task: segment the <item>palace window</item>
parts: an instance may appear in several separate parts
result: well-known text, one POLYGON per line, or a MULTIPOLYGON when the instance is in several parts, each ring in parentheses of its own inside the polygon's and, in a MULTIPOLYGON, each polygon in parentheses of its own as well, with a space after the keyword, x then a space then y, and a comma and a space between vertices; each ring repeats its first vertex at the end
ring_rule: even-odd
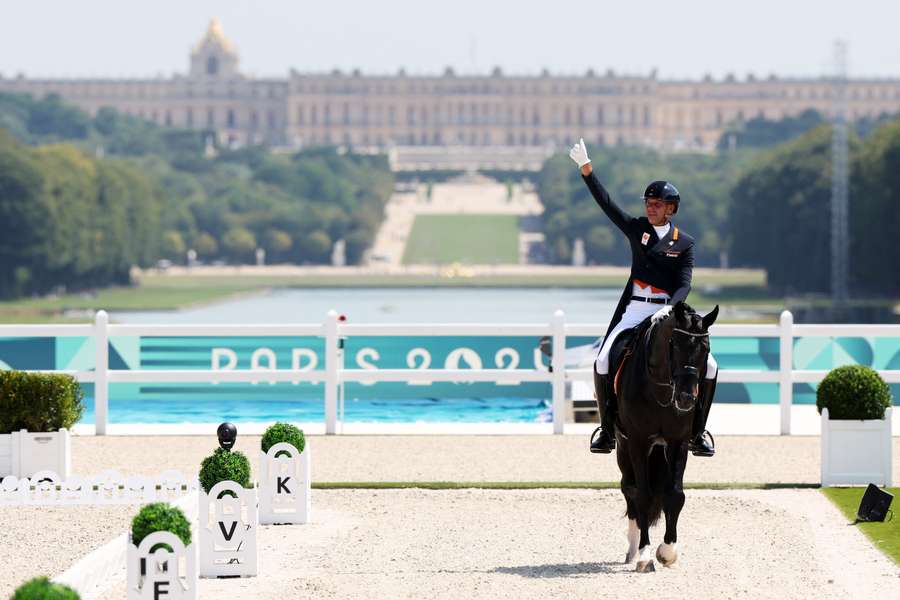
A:
POLYGON ((213 108, 209 107, 207 110, 207 116, 206 123, 208 127, 214 127, 215 123, 215 114, 213 108))
POLYGON ((188 127, 193 127, 194 122, 192 109, 188 108, 186 111, 186 123, 188 127))
POLYGON ((233 109, 229 108, 227 111, 227 123, 228 127, 236 127, 236 120, 235 113, 233 109))
POLYGON ((218 74, 219 65, 217 56, 210 56, 207 60, 206 67, 206 71, 207 75, 214 76, 218 74))

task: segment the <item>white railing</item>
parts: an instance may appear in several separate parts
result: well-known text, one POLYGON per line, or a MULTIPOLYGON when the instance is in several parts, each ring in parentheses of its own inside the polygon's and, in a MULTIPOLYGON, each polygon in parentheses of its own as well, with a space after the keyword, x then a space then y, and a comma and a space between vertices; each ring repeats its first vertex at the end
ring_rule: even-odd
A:
MULTIPOLYGON (((336 311, 330 311, 322 324, 262 325, 110 325, 106 311, 98 311, 94 325, 0 325, 0 337, 55 337, 64 336, 95 337, 97 368, 93 371, 55 371, 74 375, 78 381, 95 383, 95 433, 104 436, 108 422, 108 385, 119 382, 257 382, 263 380, 276 382, 325 381, 325 429, 327 434, 338 433, 339 389, 347 382, 494 382, 499 383, 546 382, 552 385, 553 433, 563 433, 565 409, 565 384, 572 381, 591 381, 591 369, 566 369, 564 357, 567 336, 599 337, 605 332, 606 324, 566 324, 563 311, 557 311, 549 324, 346 324, 339 320, 336 311), (108 361, 108 339, 113 336, 280 336, 312 336, 325 338, 324 368, 221 370, 111 370, 108 361), (343 368, 342 340, 353 336, 551 336, 553 352, 551 368, 441 369, 405 369, 343 368)), ((793 383, 821 381, 827 370, 793 370, 793 338, 801 336, 900 337, 900 325, 794 325, 792 313, 783 311, 778 325, 715 325, 710 329, 714 337, 767 337, 780 339, 780 367, 779 371, 734 369, 719 369, 719 381, 741 383, 758 382, 779 384, 781 434, 790 434, 793 383)), ((880 374, 887 383, 900 383, 900 370, 881 370, 880 374)))

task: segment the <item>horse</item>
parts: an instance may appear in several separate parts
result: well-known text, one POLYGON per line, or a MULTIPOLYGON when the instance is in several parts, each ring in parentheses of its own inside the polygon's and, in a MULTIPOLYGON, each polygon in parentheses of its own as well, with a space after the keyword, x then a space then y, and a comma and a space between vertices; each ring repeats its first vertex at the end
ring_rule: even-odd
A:
POLYGON ((618 418, 616 423, 617 461, 622 476, 620 488, 626 502, 628 548, 625 561, 628 565, 637 558, 636 571, 645 572, 656 570, 650 548, 649 530, 665 512, 666 525, 663 543, 657 548, 656 557, 663 566, 671 566, 677 559, 677 522, 685 500, 683 481, 700 381, 705 376, 707 356, 710 350, 708 330, 718 315, 718 305, 706 316, 699 315, 684 302, 680 301, 673 306, 663 308, 636 328, 631 339, 615 346, 625 346, 625 356, 613 357, 614 389, 618 397, 618 418))

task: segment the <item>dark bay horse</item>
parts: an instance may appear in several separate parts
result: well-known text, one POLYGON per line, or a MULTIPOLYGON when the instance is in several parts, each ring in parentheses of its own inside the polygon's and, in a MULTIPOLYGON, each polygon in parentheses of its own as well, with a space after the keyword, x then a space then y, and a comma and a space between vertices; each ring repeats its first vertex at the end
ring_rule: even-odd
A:
POLYGON ((708 330, 718 315, 718 305, 706 316, 699 315, 683 302, 677 302, 671 310, 663 309, 639 327, 628 354, 616 372, 615 383, 619 409, 616 435, 617 443, 617 461, 622 475, 621 489, 626 500, 629 523, 626 564, 637 558, 636 571, 643 572, 655 570, 650 548, 649 529, 665 511, 666 527, 663 543, 656 550, 656 558, 665 566, 671 566, 677 558, 677 521, 685 500, 683 480, 700 380, 705 376, 707 356, 710 350, 708 330))

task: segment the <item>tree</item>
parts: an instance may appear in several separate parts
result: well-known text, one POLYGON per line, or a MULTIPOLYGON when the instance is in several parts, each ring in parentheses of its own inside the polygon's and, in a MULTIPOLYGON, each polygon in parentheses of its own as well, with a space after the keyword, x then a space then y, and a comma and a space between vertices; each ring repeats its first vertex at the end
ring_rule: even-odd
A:
POLYGON ((256 240, 252 232, 245 228, 241 227, 232 227, 225 235, 222 239, 222 247, 229 258, 234 262, 244 264, 254 261, 253 255, 257 246, 256 240))
POLYGON ((823 126, 771 152, 738 181, 733 192, 734 203, 729 220, 732 238, 731 256, 737 266, 761 266, 767 270, 769 286, 778 291, 791 293, 829 290, 830 284, 830 213, 828 209, 831 191, 830 166, 831 131, 829 127, 823 126))

